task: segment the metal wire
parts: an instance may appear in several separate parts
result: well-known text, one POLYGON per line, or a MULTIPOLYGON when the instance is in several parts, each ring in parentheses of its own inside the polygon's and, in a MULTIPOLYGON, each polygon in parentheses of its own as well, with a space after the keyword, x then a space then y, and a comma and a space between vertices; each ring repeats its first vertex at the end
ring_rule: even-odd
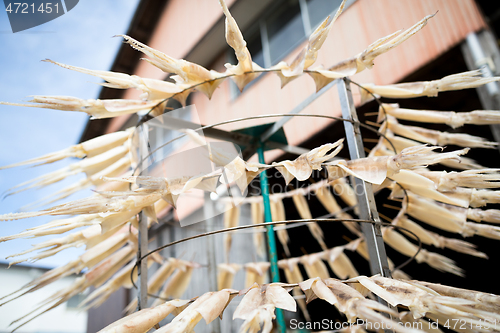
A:
POLYGON ((380 97, 376 95, 360 84, 346 77, 345 79, 351 83, 355 84, 357 86, 365 91, 370 94, 379 105, 380 108, 382 108, 384 115, 384 121, 387 117, 387 112, 383 104, 380 100, 380 97))
MULTIPOLYGON (((378 224, 383 226, 397 228, 409 233, 418 241, 418 248, 415 254, 403 263, 394 268, 394 270, 398 270, 404 267, 414 260, 419 253, 422 247, 422 243, 420 238, 415 233, 408 229, 401 226, 390 224, 392 223, 378 222, 372 220, 354 219, 338 219, 319 218, 315 219, 310 219, 294 220, 282 221, 268 222, 221 229, 200 234, 184 238, 158 247, 139 258, 132 269, 130 274, 131 282, 134 288, 138 289, 133 279, 133 275, 139 263, 150 255, 168 247, 182 243, 191 240, 199 238, 227 232, 231 232, 245 229, 261 227, 268 225, 300 223, 327 222, 354 222, 378 224)), ((168 301, 169 299, 148 293, 148 296, 168 301)))
MULTIPOLYGON (((389 142, 396 155, 397 152, 394 146, 390 140, 386 137, 384 133, 379 132, 377 129, 363 123, 340 117, 323 115, 311 114, 266 114, 268 115, 253 116, 238 118, 200 127, 193 131, 202 131, 206 129, 227 124, 239 122, 249 120, 288 116, 289 117, 312 117, 323 118, 342 121, 349 122, 360 126, 373 132, 382 137, 389 142)), ((143 158, 141 160, 137 165, 132 174, 135 175, 140 165, 153 154, 162 148, 175 141, 187 136, 187 134, 183 134, 159 146, 143 158)))

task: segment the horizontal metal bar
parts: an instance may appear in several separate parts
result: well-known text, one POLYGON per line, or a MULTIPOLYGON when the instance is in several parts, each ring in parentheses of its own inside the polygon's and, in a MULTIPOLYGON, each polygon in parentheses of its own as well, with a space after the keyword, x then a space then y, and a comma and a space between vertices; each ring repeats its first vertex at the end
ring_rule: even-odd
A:
MULTIPOLYGON (((317 92, 309 96, 303 101, 293 109, 288 114, 297 114, 304 110, 308 106, 313 102, 336 84, 339 80, 338 79, 331 82, 317 92)), ((268 139, 285 125, 289 121, 294 117, 290 117, 284 116, 271 127, 261 134, 259 141, 268 144, 268 139)), ((254 144, 254 145, 247 147, 243 153, 243 157, 250 158, 256 152, 258 145, 254 144)))
MULTIPOLYGON (((215 139, 227 141, 240 145, 249 147, 253 145, 256 139, 253 136, 241 133, 231 132, 214 128, 208 128, 203 130, 203 135, 215 139)), ((170 117, 166 123, 154 122, 149 125, 151 126, 173 130, 186 129, 196 129, 201 127, 201 125, 182 119, 170 117)), ((269 141, 265 144, 267 148, 274 149, 279 149, 285 152, 297 155, 309 152, 309 150, 301 147, 287 145, 273 141, 269 141)), ((245 155, 242 156, 246 161, 245 155)))
POLYGON ((286 145, 280 143, 272 142, 274 141, 269 141, 265 143, 265 147, 269 149, 279 149, 285 152, 297 155, 299 155, 310 152, 310 150, 308 149, 296 146, 286 145))
MULTIPOLYGON (((313 102, 336 84, 340 80, 335 80, 330 83, 321 89, 317 92, 309 96, 292 110, 288 113, 293 114, 297 114, 303 110, 313 102)), ((289 121, 294 117, 283 117, 270 128, 260 135, 260 142, 264 142, 267 140, 275 133, 280 129, 289 121)))

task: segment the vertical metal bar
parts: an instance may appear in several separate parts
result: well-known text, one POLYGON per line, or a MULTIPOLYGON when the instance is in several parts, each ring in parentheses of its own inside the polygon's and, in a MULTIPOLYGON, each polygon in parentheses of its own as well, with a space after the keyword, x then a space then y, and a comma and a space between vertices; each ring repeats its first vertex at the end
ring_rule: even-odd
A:
MULTIPOLYGON (((355 190, 359 206, 360 218, 374 220, 375 224, 362 223, 361 227, 368 247, 370 268, 373 275, 380 274, 385 277, 391 277, 384 245, 381 232, 380 221, 376 206, 371 184, 355 177, 355 190)), ((362 139, 360 129, 356 123, 344 122, 349 153, 352 160, 365 157, 362 139)), ((352 120, 358 123, 358 119, 349 84, 343 78, 338 85, 339 97, 342 110, 342 114, 343 118, 352 120)))
MULTIPOLYGON (((466 43, 470 50, 475 67, 480 69, 483 77, 493 77, 494 75, 491 66, 495 66, 491 58, 486 56, 478 37, 477 33, 470 33, 466 38, 466 43)), ((499 90, 498 86, 496 82, 491 82, 485 85, 485 86, 490 96, 494 96, 499 94, 499 90)))
MULTIPOLYGON (((208 276, 207 277, 208 283, 210 287, 209 290, 218 290, 217 279, 217 270, 216 253, 215 244, 213 236, 207 236, 206 239, 206 248, 208 276)), ((214 203, 210 197, 210 193, 204 191, 204 201, 203 212, 206 219, 205 221, 206 227, 207 232, 215 230, 215 219, 213 218, 215 215, 215 210, 214 203)), ((211 328, 210 332, 215 333, 221 332, 221 320, 215 320, 210 324, 211 328)))
MULTIPOLYGON (((143 259, 140 264, 138 273, 139 273, 138 277, 139 281, 138 286, 138 309, 148 308, 147 301, 147 259, 143 259)), ((142 212, 140 213, 141 217, 139 222, 138 251, 138 258, 142 257, 142 255, 148 253, 148 239, 147 218, 145 214, 142 212)))
MULTIPOLYGON (((147 307, 147 264, 147 260, 141 260, 138 271, 138 310, 140 310, 147 307)), ((144 212, 141 212, 139 222, 138 245, 138 251, 137 255, 138 259, 148 252, 148 237, 147 218, 144 212)), ((143 161, 144 156, 147 156, 148 152, 147 146, 148 142, 147 131, 145 128, 146 125, 142 125, 139 134, 139 151, 140 161, 143 161)))
MULTIPOLYGON (((273 225, 266 225, 269 256, 271 267, 271 274, 272 282, 279 282, 280 280, 277 259, 276 240, 273 225)), ((272 222, 269 194, 269 187, 266 170, 263 170, 260 175, 260 183, 263 200, 264 210, 264 218, 265 222, 272 222)), ((276 315, 278 327, 278 331, 282 333, 286 333, 286 327, 282 310, 280 309, 276 309, 276 315)), ((257 149, 257 151, 260 163, 265 164, 262 142, 257 149)))

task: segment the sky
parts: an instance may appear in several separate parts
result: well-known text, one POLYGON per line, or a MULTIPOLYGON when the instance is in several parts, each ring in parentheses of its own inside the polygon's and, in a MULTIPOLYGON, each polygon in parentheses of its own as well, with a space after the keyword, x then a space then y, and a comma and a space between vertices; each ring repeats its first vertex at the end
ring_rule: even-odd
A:
MULTIPOLYGON (((96 70, 109 70, 122 42, 121 38, 111 38, 117 34, 125 34, 139 0, 106 1, 100 0, 81 0, 72 10, 54 20, 22 32, 12 33, 6 12, 0 9, 0 101, 9 102, 26 102, 29 95, 46 95, 71 96, 88 99, 96 99, 101 88, 97 78, 68 70, 40 61, 47 58, 63 63, 96 70)), ((78 142, 89 117, 84 113, 0 105, 0 166, 11 164, 65 148, 78 142)), ((0 194, 18 184, 51 171, 57 170, 77 161, 77 159, 69 159, 40 167, 23 167, 0 170, 0 194)), ((3 199, 3 193, 0 199, 0 215, 18 211, 22 207, 42 198, 79 180, 82 176, 73 176, 67 180, 39 190, 29 190, 3 199)), ((14 221, 1 222, 0 237, 14 234, 57 218, 58 217, 41 217, 14 221)), ((49 239, 50 237, 16 240, 0 243, 0 262, 5 262, 7 256, 29 248, 33 244, 49 239)), ((46 267, 52 267, 64 264, 83 252, 83 248, 66 250, 55 256, 38 261, 34 265, 46 267)), ((91 195, 90 189, 76 194, 65 200, 82 198, 91 195)))

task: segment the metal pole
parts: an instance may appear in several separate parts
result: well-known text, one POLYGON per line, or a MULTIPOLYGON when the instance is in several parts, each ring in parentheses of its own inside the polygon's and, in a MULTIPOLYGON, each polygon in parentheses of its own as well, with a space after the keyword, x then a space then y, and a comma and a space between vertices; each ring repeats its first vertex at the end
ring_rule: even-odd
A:
MULTIPOLYGON (((208 270, 207 279, 211 290, 218 290, 217 281, 217 263, 216 258, 214 238, 210 236, 206 237, 207 245, 207 266, 208 270)), ((210 193, 204 191, 204 205, 203 210, 206 220, 205 219, 206 227, 206 231, 215 231, 215 219, 213 218, 215 215, 215 210, 214 203, 210 197, 210 193)), ((215 320, 210 324, 212 325, 211 330, 212 333, 217 333, 221 332, 221 320, 215 320)))
MULTIPOLYGON (((483 77, 493 77, 494 75, 493 71, 494 67, 494 63, 491 57, 487 57, 476 33, 470 33, 466 38, 466 43, 470 50, 475 67, 480 69, 483 77)), ((491 82, 485 85, 485 87, 488 92, 490 96, 499 96, 499 88, 496 82, 491 82)))
MULTIPOLYGON (((138 272, 138 310, 140 310, 148 307, 147 302, 147 259, 143 259, 140 264, 138 272)), ((148 240, 147 217, 142 211, 140 214, 139 228, 138 243, 138 258, 141 258, 143 254, 148 253, 148 240)))
MULTIPOLYGON (((389 268, 380 225, 380 219, 377 210, 371 184, 355 177, 355 190, 359 206, 360 219, 375 220, 375 224, 362 223, 361 226, 369 252, 369 261, 372 275, 379 274, 385 277, 391 277, 391 273, 389 268)), ((344 122, 349 153, 352 160, 365 157, 364 149, 360 129, 357 123, 344 122)), ((349 83, 346 82, 346 79, 342 79, 338 84, 339 97, 342 110, 342 114, 343 118, 352 120, 358 123, 358 119, 351 92, 349 83)))
MULTIPOLYGON (((148 271, 147 263, 147 259, 141 261, 138 270, 138 310, 148 307, 147 302, 147 269, 148 271)), ((148 253, 148 235, 147 218, 144 212, 141 212, 139 222, 138 245, 137 259, 141 258, 144 254, 148 253)), ((148 138, 147 137, 147 130, 144 129, 146 125, 142 125, 139 133, 140 137, 139 144, 139 154, 142 162, 143 156, 147 156, 148 152, 147 147, 148 138)))
MULTIPOLYGON (((271 267, 271 276, 272 282, 278 282, 280 281, 278 265, 275 234, 273 224, 268 226, 266 226, 269 256, 271 267)), ((269 194, 269 188, 266 170, 265 170, 260 173, 260 183, 263 200, 264 210, 264 218, 265 222, 272 222, 269 194)), ((277 308, 276 311, 276 315, 278 327, 278 331, 282 333, 286 333, 286 327, 282 310, 277 308)), ((262 142, 257 149, 257 151, 260 163, 265 164, 262 142)))
MULTIPOLYGON (((255 140, 253 136, 241 133, 226 131, 215 128, 207 128, 203 130, 203 136, 213 138, 220 140, 228 141, 243 146, 251 146, 255 140)), ((168 117, 168 120, 163 123, 157 122, 152 122, 151 126, 173 130, 186 129, 186 128, 193 129, 197 129, 201 126, 192 122, 172 117, 168 117)), ((272 141, 266 140, 266 146, 270 149, 280 149, 285 152, 293 154, 300 155, 309 152, 310 150, 296 146, 292 146, 272 141)))

